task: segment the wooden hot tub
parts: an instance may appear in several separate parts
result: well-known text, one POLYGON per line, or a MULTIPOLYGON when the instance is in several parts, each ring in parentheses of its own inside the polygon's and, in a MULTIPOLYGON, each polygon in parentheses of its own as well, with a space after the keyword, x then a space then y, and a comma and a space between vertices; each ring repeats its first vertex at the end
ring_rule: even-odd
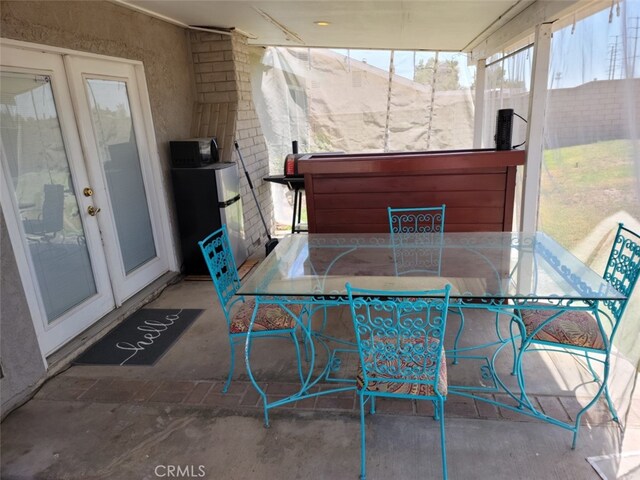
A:
POLYGON ((387 206, 396 208, 446 205, 446 230, 450 232, 461 231, 511 231, 513 214, 516 173, 516 167, 525 163, 525 151, 518 150, 500 151, 486 149, 449 151, 318 155, 310 154, 299 159, 298 172, 304 175, 309 233, 343 233, 388 232, 387 206))

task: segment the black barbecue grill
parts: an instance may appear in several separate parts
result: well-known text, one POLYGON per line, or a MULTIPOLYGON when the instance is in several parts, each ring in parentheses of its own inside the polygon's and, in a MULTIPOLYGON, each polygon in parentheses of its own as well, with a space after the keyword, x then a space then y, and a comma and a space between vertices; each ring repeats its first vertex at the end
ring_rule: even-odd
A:
POLYGON ((284 162, 284 176, 287 178, 303 178, 303 175, 299 173, 298 168, 298 161, 302 158, 307 157, 311 154, 303 154, 293 153, 286 156, 284 162))
POLYGON ((294 192, 293 215, 291 233, 308 232, 306 225, 300 223, 301 221, 302 198, 304 190, 304 176, 300 174, 298 168, 299 160, 312 156, 332 155, 336 153, 345 153, 340 152, 298 153, 298 145, 297 141, 292 141, 292 153, 285 156, 284 163, 284 176, 276 175, 265 177, 263 180, 284 185, 294 192))

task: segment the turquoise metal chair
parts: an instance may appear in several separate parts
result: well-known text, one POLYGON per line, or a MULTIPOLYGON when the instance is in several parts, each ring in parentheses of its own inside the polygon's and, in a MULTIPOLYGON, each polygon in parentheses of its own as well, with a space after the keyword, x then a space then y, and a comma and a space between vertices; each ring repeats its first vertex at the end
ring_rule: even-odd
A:
MULTIPOLYGON (((251 299, 247 300, 242 296, 238 296, 237 292, 241 285, 237 269, 228 237, 226 226, 223 226, 198 243, 201 249, 222 308, 226 321, 230 344, 230 367, 229 374, 223 389, 223 393, 227 392, 233 376, 235 357, 235 345, 246 341, 247 334, 254 314, 255 300, 251 299)), ((303 313, 303 304, 288 305, 286 309, 279 305, 271 304, 261 304, 256 314, 251 335, 251 339, 266 337, 282 337, 291 339, 295 347, 298 371, 301 381, 303 380, 299 345, 296 333, 296 328, 298 324, 293 316, 301 317, 303 313)))
POLYGON ((445 204, 440 207, 408 208, 394 208, 388 207, 389 226, 391 235, 394 253, 394 263, 397 275, 407 275, 423 272, 439 275, 441 270, 442 236, 444 232, 445 204))
POLYGON ((629 299, 640 276, 640 235, 619 224, 603 277, 610 285, 626 296, 626 300, 611 300, 602 302, 594 316, 589 311, 581 310, 554 309, 553 305, 537 310, 519 310, 521 340, 519 353, 516 358, 516 367, 522 394, 521 401, 530 408, 534 409, 525 392, 522 362, 523 353, 533 351, 558 351, 580 356, 584 358, 594 380, 599 386, 594 398, 577 413, 574 425, 564 423, 550 417, 543 416, 545 420, 573 431, 572 448, 575 448, 581 420, 584 413, 595 404, 600 396, 604 393, 613 421, 619 421, 609 393, 607 383, 610 367, 611 348, 629 299), (601 379, 593 368, 593 361, 603 365, 603 375, 601 379))
POLYGON ((425 233, 444 232, 445 212, 446 207, 444 204, 439 207, 394 208, 388 206, 388 212, 389 224, 391 233, 425 233))
POLYGON ((442 290, 422 291, 386 291, 357 289, 347 283, 346 287, 356 336, 360 364, 357 377, 357 391, 360 408, 361 432, 361 479, 366 479, 365 403, 370 401, 370 412, 375 414, 375 397, 403 398, 433 401, 435 414, 434 418, 440 422, 441 450, 443 477, 447 478, 444 420, 444 404, 447 393, 446 363, 443 344, 449 301, 450 284, 442 290))
MULTIPOLYGON (((436 207, 388 208, 389 225, 394 252, 394 262, 397 275, 409 275, 421 272, 437 275, 441 275, 442 249, 441 243, 445 228, 445 222, 446 204, 436 207)), ((458 364, 457 348, 464 328, 465 320, 464 313, 460 307, 454 307, 451 312, 460 317, 460 325, 454 340, 452 353, 453 365, 458 364)))

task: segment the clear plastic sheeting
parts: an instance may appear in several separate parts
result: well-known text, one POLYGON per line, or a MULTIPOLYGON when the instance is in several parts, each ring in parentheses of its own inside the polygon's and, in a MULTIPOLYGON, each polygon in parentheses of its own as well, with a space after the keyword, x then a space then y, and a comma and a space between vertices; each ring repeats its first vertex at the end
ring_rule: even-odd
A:
MULTIPOLYGON (((497 112, 501 109, 513 109, 512 146, 522 150, 526 148, 527 123, 529 115, 530 87, 533 55, 533 46, 528 38, 524 45, 518 44, 510 49, 495 55, 487 59, 485 73, 484 114, 482 136, 482 148, 495 148, 496 143, 495 139, 497 112)), ((517 172, 513 229, 518 231, 521 217, 521 205, 519 200, 522 194, 523 168, 518 168, 517 172)))
MULTIPOLYGON (((471 92, 475 67, 467 67, 466 54, 437 52, 314 49, 306 48, 269 47, 252 50, 252 82, 255 104, 268 147, 271 174, 282 174, 284 157, 292 151, 291 141, 298 140, 300 153, 329 151, 364 152, 444 150, 472 148, 474 111, 471 92)), ((273 186, 276 220, 283 224, 291 223, 290 194, 285 199, 283 187, 273 186)))
POLYGON ((253 57, 253 83, 256 95, 258 112, 263 125, 271 153, 282 155, 290 152, 291 140, 298 140, 302 151, 325 151, 366 152, 470 148, 472 141, 473 111, 470 92, 472 72, 466 67, 466 55, 423 52, 363 51, 270 47, 253 57))
POLYGON ((513 125, 512 146, 523 145, 527 132, 526 123, 529 113, 529 100, 533 55, 533 44, 528 44, 522 47, 503 52, 488 59, 485 71, 485 81, 483 133, 482 147, 487 148, 495 148, 495 135, 497 112, 501 109, 513 109, 515 115, 513 125))
MULTIPOLYGON (((545 139, 539 210, 539 229, 551 235, 595 270, 602 273, 606 264, 618 222, 635 231, 640 231, 640 145, 638 141, 640 112, 640 2, 620 1, 606 9, 583 18, 571 18, 554 28, 544 129, 545 139)), ((631 300, 614 343, 616 354, 610 385, 612 396, 623 421, 634 389, 640 357, 640 285, 631 300)))

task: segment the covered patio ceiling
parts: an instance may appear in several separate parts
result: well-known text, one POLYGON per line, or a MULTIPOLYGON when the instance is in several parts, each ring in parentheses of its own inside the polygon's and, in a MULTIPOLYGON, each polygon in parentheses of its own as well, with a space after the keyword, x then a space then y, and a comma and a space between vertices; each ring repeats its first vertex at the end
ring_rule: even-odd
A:
POLYGON ((309 47, 414 50, 471 51, 480 46, 500 28, 509 24, 514 34, 519 34, 538 23, 554 20, 570 9, 593 3, 592 1, 560 0, 549 1, 535 0, 476 0, 364 1, 360 0, 326 1, 293 0, 283 1, 259 0, 225 1, 221 0, 113 0, 118 3, 184 26, 203 27, 224 31, 237 30, 249 36, 249 44, 265 46, 304 46, 309 47), (315 22, 329 22, 328 26, 320 26, 315 22))

